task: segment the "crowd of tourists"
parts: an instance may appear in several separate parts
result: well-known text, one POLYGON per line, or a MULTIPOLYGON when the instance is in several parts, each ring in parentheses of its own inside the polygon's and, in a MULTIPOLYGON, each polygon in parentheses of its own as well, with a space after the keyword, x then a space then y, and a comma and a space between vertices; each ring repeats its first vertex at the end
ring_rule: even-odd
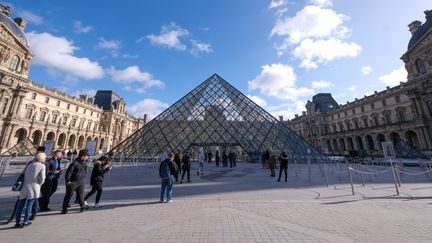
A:
MULTIPOLYGON (((267 150, 263 153, 262 158, 262 162, 263 168, 267 168, 270 169, 270 173, 271 178, 276 176, 275 170, 276 166, 276 156, 269 150, 267 150)), ((277 180, 279 183, 281 179, 282 172, 284 172, 285 178, 285 182, 287 182, 288 157, 285 152, 281 152, 281 153, 277 159, 279 163, 279 176, 277 180)))
MULTIPOLYGON (((51 196, 55 193, 58 187, 58 181, 62 173, 61 165, 64 154, 60 149, 53 152, 52 157, 48 159, 45 153, 45 147, 39 147, 37 152, 33 160, 28 162, 14 185, 13 190, 19 191, 19 197, 17 201, 11 218, 15 217, 16 223, 14 227, 19 228, 30 225, 35 218, 38 212, 46 212, 51 211, 49 205, 51 196), (22 214, 25 206, 24 220, 22 222, 22 214)), ((104 174, 112 170, 112 165, 110 165, 108 157, 102 156, 97 160, 93 161, 94 163, 90 181, 92 188, 90 192, 84 197, 84 191, 85 179, 87 174, 89 155, 88 151, 84 149, 78 152, 76 158, 68 167, 65 173, 66 191, 63 201, 61 214, 67 214, 70 206, 69 202, 74 193, 76 193, 76 202, 80 207, 80 213, 90 208, 86 200, 96 193, 96 198, 94 207, 98 208, 101 207, 100 200, 103 189, 104 174)))

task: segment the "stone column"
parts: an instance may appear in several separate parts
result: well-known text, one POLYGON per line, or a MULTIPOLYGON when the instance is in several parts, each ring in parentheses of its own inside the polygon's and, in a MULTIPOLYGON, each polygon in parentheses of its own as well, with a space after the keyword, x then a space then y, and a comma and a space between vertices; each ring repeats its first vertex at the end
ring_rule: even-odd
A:
POLYGON ((11 126, 10 124, 11 128, 7 137, 6 149, 7 148, 11 147, 10 146, 10 141, 13 134, 13 132, 15 128, 16 124, 11 124, 11 126))

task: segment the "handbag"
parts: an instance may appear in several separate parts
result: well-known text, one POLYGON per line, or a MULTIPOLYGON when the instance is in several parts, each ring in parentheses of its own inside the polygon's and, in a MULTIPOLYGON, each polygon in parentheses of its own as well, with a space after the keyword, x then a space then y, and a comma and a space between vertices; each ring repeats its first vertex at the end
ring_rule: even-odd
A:
POLYGON ((22 172, 16 180, 13 186, 12 187, 12 191, 19 191, 21 190, 24 183, 25 176, 25 172, 28 166, 31 162, 27 163, 27 164, 22 172))

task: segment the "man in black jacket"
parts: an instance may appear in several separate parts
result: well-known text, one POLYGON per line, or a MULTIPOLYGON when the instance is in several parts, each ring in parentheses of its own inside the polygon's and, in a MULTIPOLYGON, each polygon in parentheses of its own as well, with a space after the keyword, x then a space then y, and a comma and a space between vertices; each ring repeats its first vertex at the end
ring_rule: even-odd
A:
POLYGON ((50 198, 54 193, 57 189, 58 185, 58 179, 61 174, 61 162, 63 154, 61 150, 57 150, 53 153, 53 157, 46 162, 46 171, 47 173, 46 178, 41 188, 41 196, 39 199, 39 203, 40 211, 44 212, 52 210, 48 208, 50 198))
POLYGON ((78 196, 80 207, 82 212, 90 207, 85 205, 83 198, 84 188, 85 182, 84 182, 86 175, 87 171, 87 167, 86 163, 89 157, 87 149, 84 149, 79 151, 78 157, 69 166, 67 170, 65 175, 66 187, 66 193, 63 201, 63 205, 62 214, 66 214, 68 205, 71 198, 75 190, 78 196))
POLYGON ((92 172, 90 184, 92 186, 92 190, 85 196, 84 200, 86 205, 87 205, 87 199, 91 196, 97 191, 95 205, 96 209, 102 207, 99 203, 101 195, 102 195, 103 188, 104 174, 111 170, 112 169, 112 165, 107 166, 108 162, 108 158, 105 156, 101 156, 94 165, 92 172))

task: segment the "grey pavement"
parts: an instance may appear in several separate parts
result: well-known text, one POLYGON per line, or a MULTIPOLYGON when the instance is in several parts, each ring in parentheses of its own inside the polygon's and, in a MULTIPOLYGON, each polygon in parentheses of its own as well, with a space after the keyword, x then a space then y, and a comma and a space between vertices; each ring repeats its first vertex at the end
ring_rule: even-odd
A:
MULTIPOLYGON (((196 168, 192 170, 192 183, 174 184, 173 203, 158 203, 160 188, 156 165, 152 164, 124 167, 115 167, 111 174, 107 174, 102 199, 104 207, 79 214, 79 208, 73 207, 67 215, 60 215, 60 206, 65 192, 64 181, 60 181, 60 187, 52 199, 52 212, 40 213, 32 225, 22 229, 12 229, 14 222, 0 225, 0 242, 432 242, 432 233, 430 229, 432 222, 432 186, 429 175, 401 175, 400 196, 396 196, 391 173, 384 173, 370 176, 353 173, 355 195, 352 195, 346 168, 333 166, 328 168, 329 187, 326 186, 324 172, 316 165, 312 166, 312 179, 309 183, 306 166, 290 166, 288 182, 276 182, 269 172, 258 164, 241 163, 235 168, 214 167, 214 164, 205 164, 206 174, 201 177, 196 176, 196 168)), ((9 168, 5 175, 0 181, 0 221, 5 221, 11 212, 17 193, 9 191, 11 186, 21 168, 9 168)), ((420 168, 410 167, 406 171, 421 174, 420 168)), ((368 171, 383 171, 387 168, 383 167, 368 171)), ((93 203, 94 196, 88 202, 93 203)))

